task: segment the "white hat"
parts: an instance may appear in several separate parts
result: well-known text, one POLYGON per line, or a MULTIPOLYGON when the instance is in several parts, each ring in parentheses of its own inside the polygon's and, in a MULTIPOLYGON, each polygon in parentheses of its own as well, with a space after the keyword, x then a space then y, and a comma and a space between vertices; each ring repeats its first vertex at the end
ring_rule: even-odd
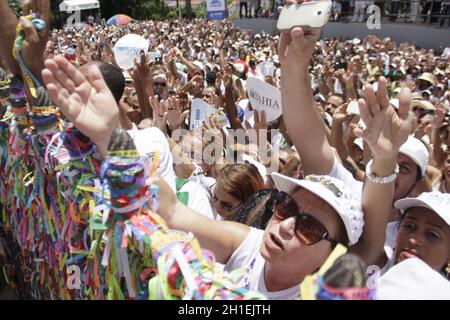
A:
POLYGON ((361 43, 361 40, 358 38, 354 38, 352 42, 354 45, 357 45, 361 43))
POLYGON ((361 202, 360 195, 352 191, 345 183, 338 179, 327 176, 309 175, 303 180, 294 179, 278 173, 272 173, 272 177, 276 187, 279 191, 283 191, 288 193, 293 191, 298 186, 303 188, 311 192, 325 201, 334 208, 342 220, 345 226, 349 240, 349 245, 355 244, 358 240, 362 233, 364 224, 364 215, 361 206, 361 202))
POLYGON ((259 34, 257 34, 253 37, 256 38, 261 38, 261 35, 259 34))
POLYGON ((422 177, 425 175, 428 164, 429 153, 427 149, 423 143, 418 139, 414 137, 410 136, 406 142, 400 147, 399 152, 407 156, 413 160, 420 168, 422 177))
POLYGON ((450 193, 442 193, 438 191, 433 191, 431 192, 426 192, 422 193, 419 197, 415 198, 406 198, 398 200, 393 204, 397 209, 404 210, 414 207, 422 207, 427 208, 433 211, 440 217, 450 226, 450 193))
POLYGON ((166 74, 162 73, 159 73, 153 76, 153 80, 159 79, 163 79, 165 82, 167 79, 166 74))
POLYGON ((274 55, 272 58, 273 62, 277 64, 279 63, 279 56, 278 55, 274 55))
POLYGON ((199 61, 195 61, 191 63, 197 67, 202 70, 204 69, 204 65, 200 62, 199 61))
POLYGON ((362 151, 363 149, 363 139, 360 137, 356 138, 353 142, 353 144, 357 145, 362 151))
POLYGON ((432 300, 448 300, 450 297, 450 282, 444 278, 441 274, 429 267, 425 262, 418 258, 409 258, 393 266, 389 271, 377 280, 377 300, 432 300))
POLYGON ((418 79, 418 80, 422 80, 427 81, 430 83, 432 84, 430 85, 435 85, 436 79, 434 75, 428 72, 426 72, 422 74, 418 79))
POLYGON ((435 110, 437 110, 436 109, 432 103, 428 101, 424 100, 417 100, 415 99, 411 101, 410 105, 410 109, 413 109, 414 107, 418 107, 428 111, 435 110))
POLYGON ((266 167, 254 159, 249 155, 248 154, 244 154, 242 157, 242 160, 246 162, 246 163, 253 164, 257 169, 259 173, 265 182, 267 181, 267 171, 266 167))
POLYGON ((392 106, 394 106, 395 109, 399 109, 399 99, 390 99, 390 101, 389 101, 392 106))

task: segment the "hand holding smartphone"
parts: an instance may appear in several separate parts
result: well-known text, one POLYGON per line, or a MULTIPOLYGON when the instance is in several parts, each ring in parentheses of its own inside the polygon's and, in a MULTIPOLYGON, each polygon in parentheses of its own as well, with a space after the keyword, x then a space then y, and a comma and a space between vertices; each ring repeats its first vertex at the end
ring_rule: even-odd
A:
POLYGON ((323 27, 328 21, 331 15, 332 8, 332 4, 331 0, 319 0, 313 1, 285 5, 280 14, 277 24, 277 28, 281 31, 289 30, 294 27, 317 28, 323 27))

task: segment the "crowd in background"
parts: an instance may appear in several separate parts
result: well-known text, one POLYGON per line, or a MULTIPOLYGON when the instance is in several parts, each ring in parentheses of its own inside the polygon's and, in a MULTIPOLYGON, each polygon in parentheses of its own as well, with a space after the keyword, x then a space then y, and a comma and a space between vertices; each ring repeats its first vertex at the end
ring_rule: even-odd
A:
MULTIPOLYGON (((200 20, 136 21, 120 27, 95 24, 91 28, 50 30, 46 36, 21 20, 26 36, 23 55, 25 62, 46 87, 51 98, 68 120, 95 143, 103 157, 110 134, 115 126, 128 130, 140 152, 150 157, 159 152, 159 174, 169 187, 161 186, 161 215, 172 228, 193 231, 205 247, 213 251, 227 271, 241 267, 248 268, 248 286, 274 299, 292 299, 300 295, 299 285, 307 274, 315 273, 338 242, 345 244, 368 265, 377 264, 384 272, 414 255, 426 263, 415 268, 429 268, 446 278, 450 259, 450 46, 440 51, 371 36, 361 39, 320 39, 317 32, 304 33, 294 29, 289 36, 250 32, 234 28, 231 21, 200 20), (281 90, 283 115, 268 122, 264 112, 253 109, 245 84, 253 76, 281 90), (143 53, 132 69, 122 71, 115 59, 114 44, 128 33, 138 34, 148 40, 148 54, 143 53), (214 118, 197 129, 190 128, 192 100, 201 99, 227 117, 223 127, 214 118), (258 139, 246 138, 244 142, 229 141, 236 130, 258 132, 258 139), (204 153, 212 144, 215 151, 212 163, 192 152, 198 145, 204 153), (95 87, 85 100, 76 98, 84 89, 95 87), (94 96, 101 93, 103 80, 109 90, 101 99, 94 96), (359 107, 350 109, 350 104, 359 100, 359 107)), ((8 56, 12 43, 0 43, 2 82, 19 73, 8 56)), ((401 270, 393 277, 404 284, 412 279, 401 278, 401 270)), ((396 1, 392 1, 391 13, 396 14, 396 1)), ((368 2, 355 0, 355 8, 368 2)))

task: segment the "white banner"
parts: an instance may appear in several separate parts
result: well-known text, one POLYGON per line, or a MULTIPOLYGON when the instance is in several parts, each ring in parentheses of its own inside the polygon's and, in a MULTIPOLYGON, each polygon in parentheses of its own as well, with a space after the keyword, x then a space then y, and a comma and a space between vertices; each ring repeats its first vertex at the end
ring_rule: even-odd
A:
POLYGON ((247 88, 247 92, 253 109, 257 110, 258 112, 265 111, 266 115, 266 120, 271 121, 276 119, 282 115, 281 98, 281 91, 277 88, 256 77, 252 77, 248 79, 246 84, 247 88))
POLYGON ((226 118, 224 113, 214 108, 207 103, 202 99, 193 99, 191 107, 190 120, 190 129, 197 129, 202 127, 203 122, 208 122, 210 118, 216 117, 218 121, 219 126, 221 127, 225 124, 226 118))

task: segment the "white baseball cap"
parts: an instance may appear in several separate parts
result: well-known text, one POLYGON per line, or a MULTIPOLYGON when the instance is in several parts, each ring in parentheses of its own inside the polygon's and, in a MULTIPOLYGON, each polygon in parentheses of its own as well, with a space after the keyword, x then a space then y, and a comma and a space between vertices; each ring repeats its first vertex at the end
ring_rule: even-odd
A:
POLYGON ((360 195, 352 191, 343 181, 329 176, 309 175, 303 180, 294 179, 278 173, 272 173, 272 178, 278 190, 288 193, 292 192, 297 187, 301 187, 311 192, 325 201, 336 211, 342 220, 346 229, 349 241, 348 245, 354 245, 358 240, 362 233, 364 224, 364 215, 361 206, 361 200, 360 195))
POLYGON ((406 142, 400 147, 399 152, 400 153, 405 155, 412 159, 420 168, 422 177, 425 175, 428 164, 429 153, 426 147, 423 142, 418 139, 414 137, 410 136, 406 142))
POLYGON ((408 198, 397 200, 393 205, 398 209, 405 211, 410 208, 415 207, 422 207, 427 208, 433 211, 440 217, 450 226, 450 193, 442 193, 438 191, 428 192, 422 193, 419 197, 415 198, 408 198))

